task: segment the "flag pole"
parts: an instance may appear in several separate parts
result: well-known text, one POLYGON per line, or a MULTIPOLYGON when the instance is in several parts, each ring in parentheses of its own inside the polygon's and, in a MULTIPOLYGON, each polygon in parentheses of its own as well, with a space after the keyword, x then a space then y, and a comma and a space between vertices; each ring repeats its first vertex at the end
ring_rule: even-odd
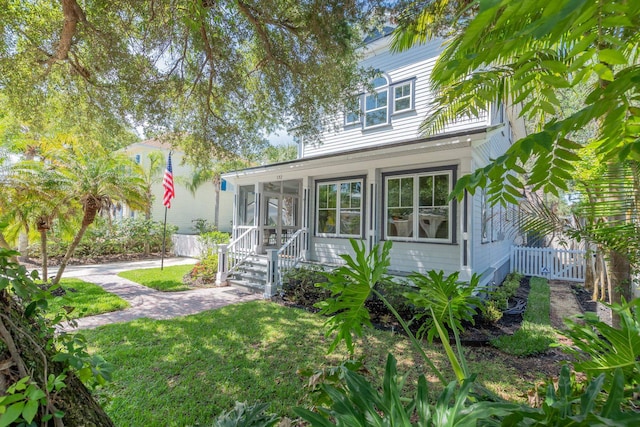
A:
POLYGON ((166 230, 167 216, 167 212, 168 208, 165 206, 164 224, 163 233, 162 251, 161 254, 161 271, 163 270, 163 266, 165 253, 166 241, 166 230))
POLYGON ((161 257, 161 272, 163 269, 166 246, 166 240, 167 212, 170 205, 171 198, 175 197, 175 192, 173 180, 173 173, 171 161, 171 157, 172 151, 169 151, 167 162, 167 166, 163 180, 163 185, 164 191, 163 202, 165 209, 163 232, 162 250, 161 257))

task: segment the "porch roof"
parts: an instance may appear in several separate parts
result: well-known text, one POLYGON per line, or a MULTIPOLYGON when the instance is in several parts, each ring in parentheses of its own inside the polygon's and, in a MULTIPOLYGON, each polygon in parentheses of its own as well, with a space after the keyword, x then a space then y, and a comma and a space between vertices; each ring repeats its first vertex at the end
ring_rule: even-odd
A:
POLYGON ((409 152, 419 150, 423 152, 445 150, 471 146, 471 143, 484 140, 484 136, 491 130, 502 127, 502 125, 483 127, 455 133, 445 134, 419 139, 369 147, 346 151, 309 157, 305 157, 283 162, 264 165, 228 172, 221 176, 225 179, 230 179, 283 170, 289 171, 294 168, 299 171, 316 168, 325 164, 334 164, 342 160, 352 162, 366 158, 405 155, 409 152))

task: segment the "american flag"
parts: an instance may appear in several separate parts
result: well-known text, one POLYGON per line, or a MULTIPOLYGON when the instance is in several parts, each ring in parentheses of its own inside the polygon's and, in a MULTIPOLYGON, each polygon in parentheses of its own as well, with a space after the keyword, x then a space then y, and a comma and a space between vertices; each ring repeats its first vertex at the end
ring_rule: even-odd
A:
POLYGON ((169 153, 167 164, 163 180, 164 194, 163 201, 163 205, 168 208, 172 207, 171 206, 171 199, 175 197, 175 193, 173 175, 171 157, 171 153, 169 153))

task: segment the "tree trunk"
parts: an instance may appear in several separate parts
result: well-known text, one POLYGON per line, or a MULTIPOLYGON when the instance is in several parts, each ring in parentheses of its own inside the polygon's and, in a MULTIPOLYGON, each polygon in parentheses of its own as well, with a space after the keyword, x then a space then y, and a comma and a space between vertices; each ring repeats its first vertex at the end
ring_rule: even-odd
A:
MULTIPOLYGON (((4 344, 0 354, 2 360, 11 362, 11 367, 0 371, 0 383, 8 384, 27 375, 44 391, 46 387, 46 378, 50 375, 59 376, 65 368, 59 363, 52 360, 54 355, 52 351, 47 349, 47 340, 52 339, 37 324, 24 314, 23 307, 4 290, 0 294, 0 337, 4 344)), ((42 411, 36 416, 36 423, 44 425, 67 426, 76 426, 113 427, 113 423, 81 381, 71 372, 67 372, 66 387, 52 393, 49 400, 48 412, 61 411, 65 414, 62 419, 57 419, 51 424, 41 423, 42 411)))
POLYGON ((61 262, 56 275, 52 282, 52 286, 58 284, 67 265, 76 248, 81 240, 86 230, 90 224, 84 224, 84 221, 81 227, 68 249, 62 261, 61 262))
POLYGON ((25 262, 29 261, 28 250, 29 240, 28 242, 28 226, 24 226, 27 228, 26 231, 20 232, 18 240, 18 252, 20 252, 19 258, 21 262, 25 262))
POLYGON ((217 232, 219 229, 219 204, 220 200, 221 182, 221 178, 217 173, 213 181, 215 193, 215 198, 214 221, 214 225, 217 232))
MULTIPOLYGON (((147 222, 151 220, 151 206, 152 196, 151 190, 149 185, 147 188, 147 206, 145 210, 145 219, 147 222)), ((148 233, 148 231, 144 243, 144 254, 145 256, 149 256, 150 252, 150 246, 149 241, 150 237, 148 233)))
POLYGON ((47 250, 47 229, 40 229, 41 245, 41 255, 42 275, 42 279, 45 284, 48 280, 48 257, 47 250))

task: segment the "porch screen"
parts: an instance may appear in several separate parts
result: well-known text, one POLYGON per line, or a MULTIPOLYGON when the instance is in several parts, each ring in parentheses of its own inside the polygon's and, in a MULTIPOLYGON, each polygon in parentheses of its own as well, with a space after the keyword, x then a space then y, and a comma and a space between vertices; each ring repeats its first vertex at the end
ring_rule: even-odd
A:
POLYGON ((361 235, 362 225, 362 181, 338 181, 334 182, 325 182, 317 184, 317 200, 316 229, 318 235, 353 237, 361 235))

